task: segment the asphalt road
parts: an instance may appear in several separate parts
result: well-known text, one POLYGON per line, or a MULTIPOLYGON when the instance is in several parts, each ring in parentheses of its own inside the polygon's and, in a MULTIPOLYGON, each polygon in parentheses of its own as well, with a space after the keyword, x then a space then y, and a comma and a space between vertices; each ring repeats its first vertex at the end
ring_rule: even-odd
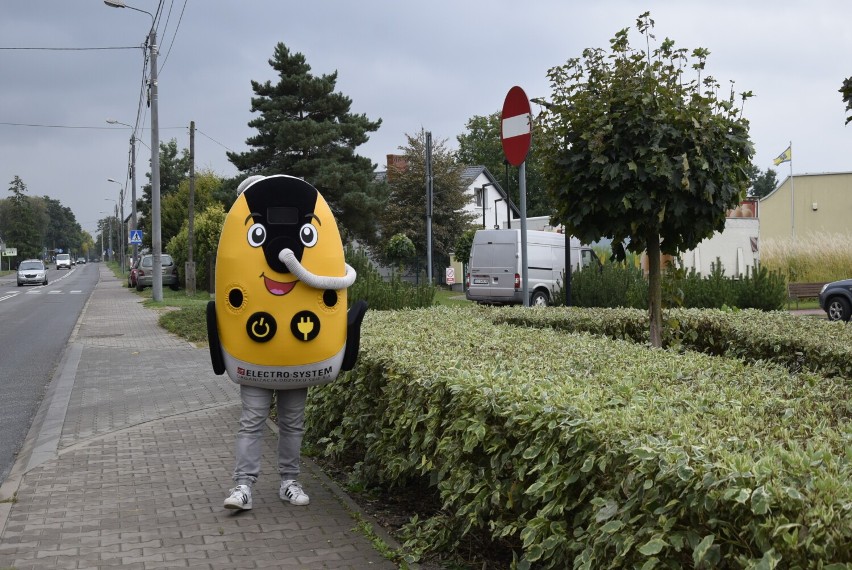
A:
POLYGON ((49 269, 47 286, 17 286, 14 273, 0 278, 0 484, 8 476, 40 403, 52 378, 76 323, 98 279, 98 268, 96 264, 74 265, 71 270, 56 270, 52 264, 49 269))

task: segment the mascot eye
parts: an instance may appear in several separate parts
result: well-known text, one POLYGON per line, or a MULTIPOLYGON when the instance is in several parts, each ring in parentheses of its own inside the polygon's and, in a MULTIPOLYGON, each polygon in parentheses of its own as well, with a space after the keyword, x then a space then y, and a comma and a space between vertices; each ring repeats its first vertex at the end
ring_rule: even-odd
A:
POLYGON ((260 247, 265 242, 266 236, 266 230, 264 226, 259 223, 255 223, 249 228, 247 238, 250 246, 255 247, 260 247))
POLYGON ((315 227, 311 224, 304 224, 300 230, 300 239, 303 245, 307 247, 313 247, 317 243, 318 239, 317 231, 315 227))

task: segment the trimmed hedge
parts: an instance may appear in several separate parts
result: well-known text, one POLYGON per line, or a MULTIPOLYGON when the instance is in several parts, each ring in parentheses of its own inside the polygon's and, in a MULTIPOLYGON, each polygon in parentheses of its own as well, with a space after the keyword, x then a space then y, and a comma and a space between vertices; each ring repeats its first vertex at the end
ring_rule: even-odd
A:
MULTIPOLYGON (((730 311, 686 309, 672 309, 663 311, 663 347, 682 347, 712 355, 742 358, 750 362, 764 361, 777 363, 794 372, 804 369, 826 376, 839 375, 852 380, 852 328, 844 323, 791 315, 787 312, 768 312, 757 310, 730 311)), ((610 309, 552 308, 544 310, 524 310, 520 307, 494 308, 489 314, 494 322, 533 327, 547 327, 570 332, 585 332, 641 343, 649 343, 649 323, 647 311, 636 309, 610 309)))
POLYGON ((307 438, 330 454, 353 453, 363 458, 359 473, 365 483, 391 486, 423 478, 435 487, 444 510, 430 520, 410 522, 408 547, 417 552, 433 549, 451 550, 471 531, 489 532, 493 540, 515 544, 518 568, 729 567, 844 568, 852 564, 852 469, 849 380, 806 373, 791 374, 782 368, 689 352, 680 354, 598 336, 493 324, 487 310, 437 308, 411 311, 369 312, 364 322, 361 354, 356 369, 329 385, 313 389, 309 401, 307 438))

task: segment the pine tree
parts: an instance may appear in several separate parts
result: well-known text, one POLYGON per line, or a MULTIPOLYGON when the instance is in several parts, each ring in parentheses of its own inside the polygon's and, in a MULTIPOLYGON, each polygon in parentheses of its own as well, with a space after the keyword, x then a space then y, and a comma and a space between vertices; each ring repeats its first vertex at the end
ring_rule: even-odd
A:
POLYGON ((258 131, 245 142, 252 149, 243 153, 229 152, 227 157, 243 174, 285 174, 302 178, 317 188, 331 207, 340 224, 356 236, 369 241, 374 231, 372 222, 381 206, 381 200, 374 185, 374 166, 369 159, 356 154, 355 149, 369 140, 368 133, 378 130, 382 120, 371 121, 363 114, 351 114, 352 100, 341 93, 335 91, 337 72, 328 75, 314 76, 302 53, 293 53, 282 43, 278 43, 269 64, 280 75, 277 83, 252 81, 253 96, 251 111, 260 114, 247 124, 258 131))

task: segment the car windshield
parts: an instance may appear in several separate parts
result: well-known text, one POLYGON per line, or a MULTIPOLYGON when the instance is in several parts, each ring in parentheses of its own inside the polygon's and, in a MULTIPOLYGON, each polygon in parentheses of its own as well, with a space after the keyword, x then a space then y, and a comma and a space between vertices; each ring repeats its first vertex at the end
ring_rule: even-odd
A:
POLYGON ((68 254, 58 254, 57 256, 57 260, 68 260, 70 259, 70 255, 68 254))
MULTIPOLYGON (((172 258, 168 255, 164 254, 161 254, 161 266, 164 267, 172 266, 173 262, 172 258)), ((147 256, 142 259, 141 263, 142 267, 148 268, 152 267, 153 263, 153 259, 151 256, 147 256)))
POLYGON ((19 270, 38 270, 43 269, 43 264, 38 261, 25 261, 20 264, 19 270))

